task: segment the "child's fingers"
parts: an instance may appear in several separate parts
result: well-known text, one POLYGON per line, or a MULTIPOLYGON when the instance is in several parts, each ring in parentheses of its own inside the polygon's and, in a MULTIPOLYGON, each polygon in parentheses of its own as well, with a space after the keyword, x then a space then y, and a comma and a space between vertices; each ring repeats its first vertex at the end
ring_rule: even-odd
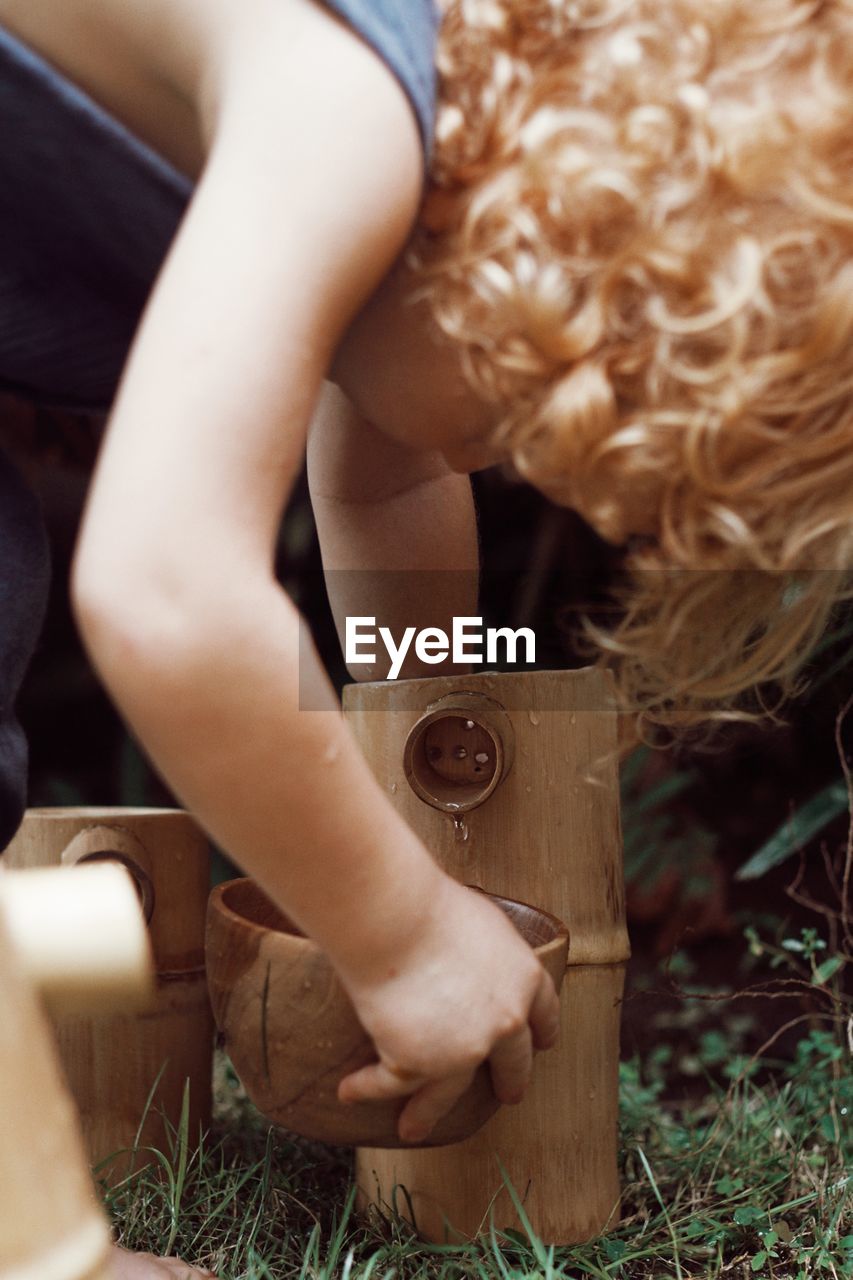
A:
POLYGON ((416 1093, 407 1104, 401 1114, 398 1123, 398 1134, 402 1141, 413 1143, 424 1141, 436 1125, 452 1108, 458 1099, 470 1084, 474 1073, 467 1071, 427 1084, 416 1093))
POLYGON ((531 1078, 533 1062, 533 1050, 531 1032, 528 1024, 521 1031, 500 1041, 494 1046, 489 1060, 493 1089, 496 1096, 502 1103, 514 1104, 520 1101, 524 1094, 531 1078))
POLYGON ((425 1077, 415 1075, 389 1066, 381 1061, 364 1067, 342 1079, 338 1087, 338 1098, 343 1103, 351 1103, 361 1101, 377 1101, 406 1096, 415 1092, 425 1083, 425 1077))
POLYGON ((553 1047, 558 1035, 560 1022, 560 1002, 550 975, 543 969, 540 981, 529 1016, 529 1022, 533 1038, 533 1044, 536 1049, 544 1050, 553 1047))

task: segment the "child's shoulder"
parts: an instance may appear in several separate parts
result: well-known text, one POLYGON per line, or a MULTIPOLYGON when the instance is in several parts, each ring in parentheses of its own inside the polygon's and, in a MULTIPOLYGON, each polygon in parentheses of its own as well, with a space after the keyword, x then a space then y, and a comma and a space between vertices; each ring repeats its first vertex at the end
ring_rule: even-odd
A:
POLYGON ((0 0, 0 26, 25 43, 184 173, 196 178, 204 165, 208 119, 218 91, 229 81, 222 68, 239 60, 247 46, 242 33, 266 30, 274 43, 277 31, 289 46, 288 32, 330 14, 369 44, 399 81, 413 109, 425 148, 431 145, 435 104, 434 53, 440 12, 433 0, 413 0, 405 6, 362 0, 40 0, 0 0))

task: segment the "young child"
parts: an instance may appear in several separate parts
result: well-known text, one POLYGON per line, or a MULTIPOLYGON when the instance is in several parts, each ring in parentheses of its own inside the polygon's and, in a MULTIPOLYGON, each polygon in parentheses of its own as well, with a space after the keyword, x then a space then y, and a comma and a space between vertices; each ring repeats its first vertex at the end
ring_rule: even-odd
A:
MULTIPOLYGON (((299 654, 299 616, 273 577, 272 555, 280 517, 304 453, 307 428, 340 337, 403 247, 420 203, 430 119, 434 20, 431 5, 316 4, 311 0, 64 0, 38 5, 1 0, 3 133, 0 374, 7 385, 63 403, 101 402, 121 372, 74 562, 72 596, 83 639, 108 689, 175 792, 211 834, 329 953, 377 1047, 377 1063, 351 1076, 340 1088, 344 1099, 409 1097, 399 1128, 406 1140, 424 1138, 486 1059, 502 1101, 518 1102, 530 1077, 533 1051, 555 1039, 559 1009, 552 982, 500 911, 444 874, 380 790, 342 722, 330 687, 313 654, 299 654), (313 682, 311 703, 327 709, 299 712, 299 694, 313 682), (158 279, 134 338, 134 322, 156 272, 158 279), (157 154, 150 156, 121 133, 124 124, 157 154)), ((339 483, 336 460, 314 449, 315 482, 332 547, 345 524, 363 567, 440 567, 450 546, 449 567, 476 568, 471 496, 431 447, 423 455, 380 437, 328 399, 322 424, 336 416, 348 450, 372 452, 339 483)), ((10 708, 43 611, 45 552, 35 505, 4 465, 3 562, 5 840, 21 817, 24 747, 10 708)), ((184 1275, 178 1263, 116 1254, 116 1276, 184 1275)), ((397 601, 376 607, 391 622, 397 601)))
MULTIPOLYGON (((0 1, 0 22, 142 139, 165 163, 145 159, 145 190, 129 202, 89 151, 64 188, 86 251, 55 262, 56 208, 19 212, 22 184, 4 182, 4 256, 16 218, 30 258, 16 285, 25 302, 49 295, 60 318, 83 278, 82 322, 58 333, 37 313, 38 346, 0 315, 0 377, 61 401, 101 393, 131 345, 98 461, 75 559, 72 588, 81 634, 107 687, 173 790, 222 846, 327 949, 376 1043, 378 1061, 343 1086, 346 1098, 411 1095, 400 1128, 410 1140, 425 1135, 485 1058, 505 1102, 524 1093, 534 1045, 548 1046, 557 1023, 554 991, 498 912, 445 877, 377 788, 343 725, 316 659, 298 655, 298 615, 272 576, 273 540, 312 422, 308 475, 327 568, 475 569, 476 545, 468 484, 453 473, 503 459, 630 551, 624 622, 601 643, 616 656, 627 701, 660 722, 734 714, 737 694, 771 678, 788 685, 849 579, 853 533, 853 7, 844 0, 654 0, 454 0, 446 6, 439 60, 442 87, 433 175, 412 264, 394 263, 417 219, 430 134, 431 5, 301 0, 0 1), (299 713, 299 683, 311 682, 328 710, 299 713), (132 303, 158 275, 136 336, 132 303)), ((404 575, 379 575, 370 612, 402 620, 411 601, 391 587, 404 575)), ((24 573, 34 626, 42 569, 24 573)), ((448 597, 447 614, 471 611, 448 597)))

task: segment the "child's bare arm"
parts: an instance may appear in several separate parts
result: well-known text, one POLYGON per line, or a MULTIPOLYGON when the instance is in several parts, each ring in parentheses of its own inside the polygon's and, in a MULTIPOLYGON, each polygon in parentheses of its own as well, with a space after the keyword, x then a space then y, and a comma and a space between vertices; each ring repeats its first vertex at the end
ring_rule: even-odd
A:
MULTIPOLYGON (((75 562, 74 592, 81 629, 100 671, 135 729, 182 799, 203 818, 210 831, 319 934, 325 932, 317 910, 327 893, 299 858, 320 846, 344 862, 371 899, 381 901, 381 884, 367 884, 367 869, 376 863, 319 801, 331 785, 348 791, 356 804, 368 781, 356 755, 342 746, 343 731, 327 694, 328 712, 299 715, 296 612, 272 576, 272 554, 281 513, 303 455, 307 424, 332 349, 350 315, 390 263, 414 216, 420 180, 417 137, 404 98, 372 53, 338 24, 307 7, 304 24, 260 31, 220 74, 226 80, 208 166, 157 286, 134 348, 96 469, 75 562), (339 753, 346 762, 331 770, 323 761, 339 753), (290 827, 284 859, 284 819, 290 827)), ((327 922, 339 937, 342 920, 327 922)))
MULTIPOLYGON (((384 435, 359 416, 337 387, 327 383, 311 425, 308 453, 308 472, 312 504, 321 548, 329 598, 343 647, 347 615, 372 616, 399 638, 407 627, 438 627, 450 634, 453 617, 476 615, 478 595, 478 542, 473 500, 469 478, 452 473, 440 453, 417 451, 384 435)), ((350 674, 361 680, 384 678, 388 665, 387 653, 379 647, 376 665, 352 665, 350 674)), ((403 677, 436 674, 436 668, 419 662, 412 646, 399 674, 403 677)), ((458 669, 444 661, 438 673, 447 674, 458 669)))
POLYGON ((415 128, 399 87, 370 51, 314 4, 267 5, 258 0, 263 22, 245 22, 229 43, 218 73, 221 97, 208 167, 153 295, 129 363, 97 466, 74 566, 73 593, 78 620, 92 659, 143 745, 177 794, 208 830, 330 953, 378 1047, 380 1063, 351 1084, 351 1095, 413 1094, 400 1126, 411 1138, 427 1132, 458 1096, 478 1061, 489 1058, 499 1097, 519 1096, 529 1075, 531 1042, 546 1043, 554 1031, 556 999, 549 981, 501 914, 446 878, 385 798, 345 729, 313 654, 298 656, 298 614, 273 578, 273 549, 282 510, 302 458, 307 425, 332 350, 343 328, 398 251, 414 214, 421 178, 415 128), (315 682, 328 710, 299 711, 299 677, 315 682))

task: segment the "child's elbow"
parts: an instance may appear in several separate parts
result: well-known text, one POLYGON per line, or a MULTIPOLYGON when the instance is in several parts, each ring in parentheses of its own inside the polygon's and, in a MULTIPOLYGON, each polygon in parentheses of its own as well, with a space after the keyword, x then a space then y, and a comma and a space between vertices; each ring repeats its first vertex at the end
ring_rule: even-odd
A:
POLYGON ((78 550, 73 560, 69 582, 69 598, 72 615, 81 638, 88 649, 99 637, 117 625, 119 618, 120 594, 116 576, 100 572, 81 557, 78 550))
POLYGON ((75 560, 69 585, 71 610, 81 641, 93 664, 105 678, 120 680, 132 670, 149 670, 163 664, 173 665, 198 646, 201 617, 177 596, 158 588, 144 567, 137 571, 128 566, 108 568, 105 564, 95 567, 83 560, 75 560))

